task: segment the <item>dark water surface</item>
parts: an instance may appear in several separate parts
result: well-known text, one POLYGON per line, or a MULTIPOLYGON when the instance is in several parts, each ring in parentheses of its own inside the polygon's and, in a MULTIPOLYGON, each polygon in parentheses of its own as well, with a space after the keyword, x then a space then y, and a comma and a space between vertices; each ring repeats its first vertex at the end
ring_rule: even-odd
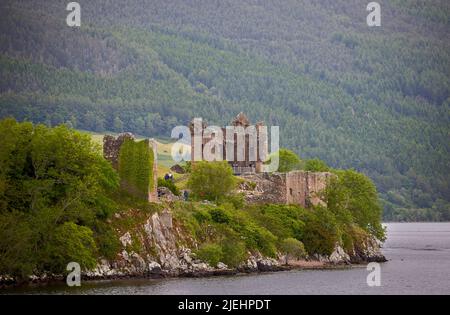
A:
POLYGON ((387 223, 388 238, 382 250, 389 261, 381 265, 381 287, 368 287, 366 280, 369 273, 364 266, 354 267, 350 269, 295 271, 224 277, 204 278, 193 279, 189 278, 154 280, 123 280, 84 282, 80 288, 69 288, 63 285, 16 289, 0 292, 1 293, 52 294, 167 294, 180 295, 188 294, 197 295, 222 294, 378 294, 450 294, 450 223, 387 223))

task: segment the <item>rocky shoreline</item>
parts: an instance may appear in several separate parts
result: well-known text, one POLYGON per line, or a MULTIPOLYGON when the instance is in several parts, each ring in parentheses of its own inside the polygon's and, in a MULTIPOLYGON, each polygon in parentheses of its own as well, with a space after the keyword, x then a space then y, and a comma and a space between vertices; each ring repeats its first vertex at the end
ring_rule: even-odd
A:
MULTIPOLYGON (((371 262, 385 262, 386 258, 382 255, 379 243, 375 240, 367 240, 362 248, 355 249, 349 254, 337 243, 335 249, 331 255, 327 256, 316 255, 302 261, 293 261, 288 265, 284 265, 285 257, 281 255, 276 259, 262 256, 258 253, 248 253, 248 259, 235 268, 231 268, 220 262, 215 268, 196 258, 191 248, 197 248, 197 244, 182 228, 173 218, 169 210, 165 210, 160 213, 155 213, 151 215, 140 225, 132 231, 121 231, 120 241, 122 245, 122 249, 115 259, 111 261, 102 258, 94 270, 82 273, 82 280, 105 280, 139 278, 201 277, 224 276, 249 273, 272 272, 296 269, 329 269, 346 267, 356 264, 361 264, 371 262), (145 245, 140 252, 133 251, 135 241, 145 245)), ((0 276, 0 287, 21 285, 29 283, 45 283, 66 281, 64 276, 43 274, 31 276, 25 281, 19 282, 10 277, 0 276)), ((116 219, 121 219, 119 215, 116 219)))
MULTIPOLYGON (((112 269, 108 262, 104 261, 97 266, 96 270, 82 273, 82 281, 114 280, 133 279, 148 279, 181 278, 192 278, 226 276, 234 276, 238 275, 299 270, 321 270, 344 269, 372 262, 387 262, 386 258, 381 254, 363 261, 359 258, 355 259, 335 261, 330 260, 331 254, 329 258, 321 257, 316 257, 312 260, 304 260, 290 261, 288 265, 282 263, 283 257, 278 260, 270 258, 255 258, 253 255, 248 261, 237 268, 229 268, 224 265, 214 268, 200 261, 200 266, 195 266, 196 264, 183 270, 163 270, 158 263, 149 264, 148 269, 132 272, 120 271, 112 269)), ((61 275, 52 275, 44 274, 39 276, 34 275, 29 277, 28 280, 18 282, 13 278, 6 276, 0 276, 0 289, 32 285, 47 285, 65 282, 65 276, 61 275)), ((335 256, 339 254, 337 249, 335 256)))
MULTIPOLYGON (((205 270, 187 271, 182 272, 162 270, 155 272, 154 270, 141 273, 126 274, 126 273, 95 274, 92 272, 83 273, 81 277, 82 282, 89 281, 97 281, 106 280, 104 281, 131 279, 159 279, 182 278, 201 278, 227 276, 236 276, 240 275, 264 273, 298 270, 325 270, 344 269, 351 268, 355 266, 363 265, 364 263, 353 264, 348 262, 335 264, 333 263, 327 263, 315 261, 294 261, 289 263, 289 265, 281 264, 269 265, 262 262, 258 263, 256 268, 238 268, 232 269, 226 268, 222 269, 214 268, 209 268, 205 270)), ((65 283, 66 279, 64 275, 49 275, 45 274, 40 276, 31 276, 26 280, 19 281, 7 276, 0 276, 0 289, 5 289, 17 287, 23 287, 33 285, 42 286, 65 283)), ((388 261, 383 257, 379 257, 372 261, 383 262, 388 261)))

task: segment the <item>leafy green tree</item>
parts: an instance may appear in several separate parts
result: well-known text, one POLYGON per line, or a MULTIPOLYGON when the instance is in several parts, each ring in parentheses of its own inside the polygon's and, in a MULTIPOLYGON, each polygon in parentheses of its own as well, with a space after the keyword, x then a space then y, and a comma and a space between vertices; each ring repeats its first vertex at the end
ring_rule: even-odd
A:
POLYGON ((279 165, 278 172, 287 172, 301 169, 302 163, 300 159, 293 151, 286 149, 280 149, 278 153, 279 153, 279 165))
POLYGON ((300 259, 306 256, 306 252, 303 243, 298 240, 294 238, 287 238, 282 241, 279 248, 280 248, 281 252, 285 255, 285 264, 288 265, 289 259, 292 258, 300 259))
POLYGON ((22 276, 35 272, 51 271, 57 273, 65 272, 60 269, 67 259, 78 259, 87 269, 92 266, 97 253, 93 232, 97 227, 99 222, 104 222, 115 209, 115 203, 110 199, 110 194, 118 189, 118 176, 109 163, 102 156, 99 148, 91 139, 89 135, 81 134, 62 125, 54 128, 38 125, 34 126, 30 123, 18 123, 12 119, 0 120, 0 132, 4 138, 0 143, 0 222, 5 228, 0 229, 0 273, 22 276), (61 244, 66 237, 67 244, 61 244), (57 253, 57 257, 52 257, 53 253, 57 253), (53 246, 51 251, 47 246, 53 246))
POLYGON ((341 231, 339 227, 339 224, 334 214, 325 207, 320 206, 311 212, 305 212, 305 216, 304 220, 305 224, 301 238, 306 250, 310 254, 330 255, 333 251, 335 247, 341 240, 341 231))
POLYGON ((93 233, 91 229, 87 227, 78 225, 72 222, 65 222, 65 223, 56 227, 48 242, 43 249, 43 261, 41 262, 43 270, 48 270, 57 273, 61 273, 65 268, 69 262, 75 262, 79 263, 82 269, 87 270, 94 268, 96 264, 97 252, 97 247, 93 237, 93 233))
POLYGON ((206 262, 210 265, 214 267, 218 266, 217 265, 221 260, 223 256, 223 254, 221 246, 217 244, 204 244, 195 252, 198 258, 206 262))
POLYGON ((226 161, 214 162, 199 161, 194 163, 192 166, 192 170, 187 185, 191 189, 194 196, 199 199, 214 201, 218 201, 222 200, 232 192, 236 185, 236 183, 232 169, 226 161))
POLYGON ((381 240, 385 239, 385 232, 381 224, 382 210, 378 197, 376 188, 372 181, 366 176, 353 170, 336 171, 336 177, 332 179, 325 192, 325 198, 328 208, 337 216, 343 216, 352 217, 346 221, 353 220, 359 226, 370 234, 381 240))
POLYGON ((330 169, 326 164, 324 161, 317 159, 310 159, 312 160, 307 160, 303 163, 305 163, 304 168, 305 171, 318 172, 328 172, 330 169))

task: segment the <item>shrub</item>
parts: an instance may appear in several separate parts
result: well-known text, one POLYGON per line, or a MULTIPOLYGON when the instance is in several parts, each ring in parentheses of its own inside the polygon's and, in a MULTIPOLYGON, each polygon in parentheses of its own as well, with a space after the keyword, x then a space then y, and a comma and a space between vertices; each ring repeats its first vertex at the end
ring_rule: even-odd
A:
POLYGON ((305 161, 304 169, 305 171, 318 172, 327 172, 331 169, 326 164, 324 161, 317 159, 313 159, 305 161))
POLYGON ((228 238, 224 239, 221 243, 223 253, 223 257, 222 259, 223 263, 224 263, 230 267, 236 267, 247 258, 247 252, 246 247, 244 242, 240 241, 237 237, 228 238))
POLYGON ((279 166, 278 171, 281 172, 287 172, 295 170, 298 170, 302 168, 302 163, 300 159, 293 151, 286 149, 280 149, 279 152, 279 166))
POLYGON ((298 240, 294 238, 287 238, 282 241, 280 245, 280 249, 282 253, 286 256, 286 265, 288 264, 289 258, 295 257, 296 259, 300 259, 306 256, 306 252, 303 243, 298 240))
POLYGON ((158 178, 158 187, 165 187, 169 189, 174 195, 179 196, 181 195, 180 191, 173 181, 171 180, 166 180, 162 178, 158 178))
POLYGON ((210 212, 205 210, 199 209, 193 213, 194 218, 199 222, 197 223, 203 223, 209 221, 213 220, 212 219, 210 212))
POLYGON ((318 207, 313 211, 309 212, 305 212, 305 226, 302 235, 302 240, 306 249, 309 254, 313 254, 330 255, 333 251, 336 245, 341 239, 341 234, 334 214, 324 207, 318 207))
POLYGON ((305 210, 298 206, 289 205, 265 205, 259 206, 249 206, 246 210, 257 223, 270 231, 280 239, 283 239, 291 237, 296 238, 300 238, 305 223, 302 221, 302 217, 305 210))
POLYGON ((209 213, 213 222, 220 223, 229 223, 231 219, 231 215, 225 210, 226 209, 220 208, 209 209, 209 213))
POLYGON ((66 271, 66 267, 69 262, 78 262, 82 268, 86 270, 93 268, 96 264, 97 247, 93 238, 93 233, 89 228, 77 225, 71 222, 67 222, 57 228, 44 250, 47 258, 43 262, 45 269, 58 274, 62 273, 66 271))
POLYGON ((221 246, 217 244, 203 244, 196 252, 196 254, 199 259, 206 262, 210 265, 214 267, 218 266, 217 265, 221 260, 223 256, 223 254, 221 246))
POLYGON ((218 201, 222 200, 232 192, 236 185, 235 179, 233 175, 232 169, 226 161, 212 162, 200 161, 192 165, 192 170, 187 185, 191 190, 195 198, 202 200, 218 201))

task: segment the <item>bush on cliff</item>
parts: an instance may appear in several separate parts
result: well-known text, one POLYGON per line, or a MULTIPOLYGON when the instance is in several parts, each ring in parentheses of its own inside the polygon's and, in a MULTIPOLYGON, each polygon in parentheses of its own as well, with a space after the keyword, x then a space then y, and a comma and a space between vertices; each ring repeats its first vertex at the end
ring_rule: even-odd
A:
POLYGON ((279 153, 279 165, 278 172, 287 172, 295 170, 298 170, 302 168, 302 162, 298 156, 293 151, 286 149, 280 149, 278 153, 279 153))
POLYGON ((19 277, 24 277, 30 274, 47 271, 59 274, 64 273, 66 264, 75 259, 84 267, 91 267, 98 254, 97 249, 104 249, 103 245, 96 235, 99 222, 104 222, 115 209, 115 205, 109 196, 110 192, 116 190, 118 186, 117 175, 109 164, 102 156, 98 146, 93 143, 90 136, 81 134, 64 126, 51 128, 41 125, 34 126, 30 123, 18 123, 10 118, 0 122, 0 133, 3 137, 0 146, 0 274, 8 274, 19 277), (98 244, 93 243, 94 238, 98 240, 98 244))
POLYGON ((221 246, 217 244, 204 244, 195 252, 196 256, 201 260, 206 262, 213 267, 216 267, 217 265, 221 260, 223 256, 223 254, 221 246))
POLYGON ((180 196, 181 194, 179 189, 172 180, 167 180, 163 178, 158 178, 158 187, 165 187, 169 189, 175 196, 180 196))
POLYGON ((191 173, 187 185, 191 190, 194 197, 198 200, 207 200, 217 202, 223 200, 231 194, 236 185, 236 181, 233 175, 232 169, 226 161, 214 162, 199 161, 192 165, 191 173))
POLYGON ((335 172, 337 176, 331 180, 327 188, 324 193, 324 198, 327 204, 328 209, 336 215, 343 222, 347 224, 355 224, 378 239, 385 240, 385 231, 381 224, 382 212, 383 211, 379 201, 376 188, 372 181, 366 176, 353 170, 339 170, 335 172))
POLYGON ((312 211, 306 211, 304 218, 305 223, 301 238, 308 253, 313 254, 329 255, 333 252, 335 245, 341 241, 342 232, 339 227, 339 224, 334 214, 325 207, 320 206, 312 211))
POLYGON ((285 261, 286 265, 288 265, 289 259, 292 258, 300 259, 305 257, 306 255, 306 251, 302 242, 294 238, 288 238, 283 240, 280 244, 280 250, 285 256, 285 261))

